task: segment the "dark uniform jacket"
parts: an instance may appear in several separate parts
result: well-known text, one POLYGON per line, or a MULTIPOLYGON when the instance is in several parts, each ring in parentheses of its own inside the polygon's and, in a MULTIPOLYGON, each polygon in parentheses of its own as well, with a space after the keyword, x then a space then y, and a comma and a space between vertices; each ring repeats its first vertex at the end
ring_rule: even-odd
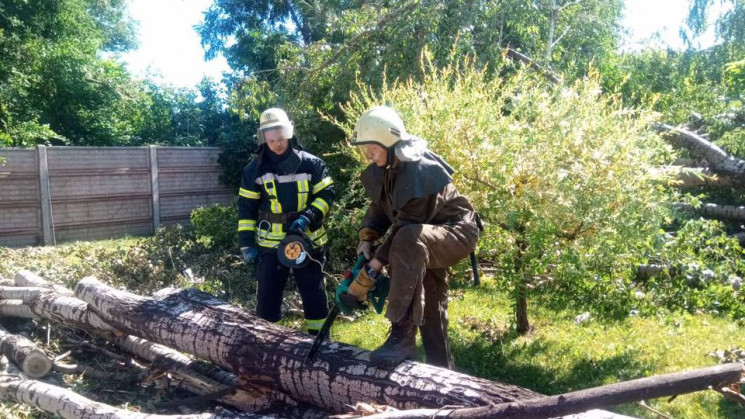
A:
POLYGON ((453 169, 435 153, 426 151, 420 161, 408 162, 398 162, 394 168, 385 168, 372 164, 363 171, 361 179, 371 202, 361 226, 370 228, 378 232, 381 236, 391 227, 391 233, 377 251, 375 257, 385 265, 389 262, 389 252, 392 241, 398 229, 408 224, 430 224, 441 225, 466 220, 475 222, 476 212, 466 197, 460 194, 452 183, 453 169))
POLYGON ((301 214, 306 216, 311 221, 307 234, 317 247, 324 245, 329 240, 321 222, 328 212, 335 198, 333 182, 323 161, 311 154, 291 147, 286 153, 279 157, 270 158, 268 149, 263 150, 258 157, 249 163, 243 171, 238 201, 239 223, 238 229, 240 247, 259 246, 266 248, 275 248, 284 237, 290 224, 301 214))

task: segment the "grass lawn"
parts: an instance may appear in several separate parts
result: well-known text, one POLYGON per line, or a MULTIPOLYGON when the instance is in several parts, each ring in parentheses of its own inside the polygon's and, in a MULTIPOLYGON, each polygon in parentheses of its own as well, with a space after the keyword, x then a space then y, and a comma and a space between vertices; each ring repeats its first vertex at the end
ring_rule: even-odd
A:
MULTIPOLYGON (((630 317, 622 321, 597 320, 592 318, 576 326, 573 319, 581 313, 568 311, 559 312, 543 309, 537 304, 528 308, 534 332, 525 336, 517 336, 510 328, 510 303, 508 294, 498 288, 488 277, 479 288, 453 289, 449 312, 451 344, 458 370, 468 374, 518 385, 546 394, 558 394, 638 378, 716 365, 718 361, 707 354, 715 350, 745 346, 745 330, 730 320, 711 316, 682 314, 655 318, 630 317)), ((672 402, 662 398, 646 402, 655 409, 673 418, 724 418, 745 417, 745 410, 711 390, 677 397, 672 402)), ((374 349, 385 340, 388 327, 387 319, 371 312, 352 323, 338 322, 332 331, 334 339, 368 349, 374 349)), ((655 418, 655 414, 641 406, 629 404, 607 409, 632 416, 655 418)), ((419 342, 420 360, 424 359, 419 342)))

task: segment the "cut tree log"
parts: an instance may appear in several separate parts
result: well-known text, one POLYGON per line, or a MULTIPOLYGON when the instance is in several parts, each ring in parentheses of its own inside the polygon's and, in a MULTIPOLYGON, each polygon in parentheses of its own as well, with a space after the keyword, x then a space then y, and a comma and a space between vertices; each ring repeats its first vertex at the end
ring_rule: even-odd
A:
POLYGON ((35 287, 46 288, 54 290, 57 294, 69 296, 75 295, 70 289, 64 287, 47 281, 30 271, 26 270, 19 270, 14 277, 16 286, 23 287, 35 287))
POLYGON ((53 363, 42 350, 37 347, 33 342, 23 336, 12 334, 0 326, 0 352, 4 355, 24 372, 28 377, 35 378, 41 378, 48 374, 52 367, 53 363))
POLYGON ((706 168, 708 163, 704 160, 689 158, 677 158, 672 164, 672 166, 680 166, 690 168, 706 168))
POLYGON ((89 309, 87 304, 79 299, 71 296, 60 295, 55 292, 39 294, 36 298, 30 301, 28 305, 32 312, 38 317, 90 331, 109 332, 117 332, 117 330, 106 322, 96 313, 89 309))
POLYGON ((0 398, 26 404, 60 416, 69 419, 210 419, 259 419, 267 417, 245 413, 238 414, 233 412, 221 411, 210 413, 182 415, 163 415, 147 414, 121 409, 88 399, 69 390, 34 380, 14 380, 0 383, 0 398))
POLYGON ((699 208, 695 208, 693 205, 686 203, 681 202, 677 203, 673 203, 673 208, 678 210, 696 214, 705 217, 723 219, 745 221, 745 206, 721 205, 710 203, 704 203, 699 208))
MULTIPOLYGON (((235 387, 238 383, 238 379, 234 374, 207 363, 198 360, 194 360, 175 350, 135 336, 129 335, 125 336, 115 336, 112 341, 126 351, 151 362, 154 368, 172 372, 175 381, 177 381, 187 390, 198 395, 213 394, 226 387, 235 387)), ((287 402, 286 398, 276 394, 267 389, 238 388, 231 394, 222 396, 216 399, 228 405, 236 407, 243 411, 253 412, 269 408, 273 405, 287 402)))
POLYGON ((12 317, 28 319, 38 319, 40 316, 35 315, 29 306, 22 301, 18 300, 0 300, 0 316, 5 317, 12 317))
POLYGON ((690 168, 675 166, 661 167, 655 168, 651 175, 654 180, 661 182, 673 187, 682 188, 689 188, 706 186, 711 187, 723 187, 743 184, 743 180, 739 180, 727 175, 718 174, 707 168, 690 168))
POLYGON ((440 417, 478 419, 484 418, 521 419, 557 417, 620 404, 668 396, 672 396, 714 388, 721 388, 734 383, 739 383, 743 376, 744 366, 738 362, 712 367, 639 379, 552 396, 545 396, 533 399, 482 407, 461 409, 420 409, 409 411, 400 411, 367 416, 370 419, 419 419, 440 417))
POLYGON ((312 336, 268 322, 250 314, 237 310, 207 294, 199 292, 181 293, 157 300, 114 289, 89 276, 78 283, 75 294, 85 301, 106 321, 120 330, 209 360, 236 373, 242 382, 256 384, 288 395, 296 400, 342 413, 359 400, 401 408, 437 407, 446 405, 480 406, 538 397, 538 393, 515 386, 494 382, 415 362, 405 362, 390 370, 376 368, 370 364, 368 351, 352 346, 334 342, 325 343, 313 361, 306 364, 303 359, 312 342, 312 336))
MULTIPOLYGON (((193 360, 173 349, 136 337, 122 334, 103 320, 94 312, 90 310, 87 304, 78 298, 61 295, 50 289, 49 293, 39 293, 26 304, 16 300, 0 302, 0 314, 4 304, 13 310, 5 314, 16 317, 44 319, 85 330, 117 345, 126 351, 153 363, 157 369, 173 372, 175 381, 185 389, 199 395, 209 394, 237 383, 237 377, 233 374, 203 362, 193 360)), ((245 389, 238 389, 232 394, 220 398, 219 402, 250 412, 268 408, 277 403, 286 403, 286 397, 280 397, 268 390, 252 391, 245 389)), ((73 293, 69 289, 67 294, 73 293)))
POLYGON ((659 131, 664 132, 663 137, 674 145, 688 149, 696 157, 707 161, 710 167, 715 171, 729 174, 741 179, 745 176, 745 161, 737 158, 731 155, 716 145, 701 136, 687 130, 681 129, 665 124, 655 124, 655 128, 659 131))
POLYGON ((55 292, 48 288, 30 287, 4 286, 0 286, 0 299, 7 300, 20 300, 26 304, 36 298, 41 294, 55 292))

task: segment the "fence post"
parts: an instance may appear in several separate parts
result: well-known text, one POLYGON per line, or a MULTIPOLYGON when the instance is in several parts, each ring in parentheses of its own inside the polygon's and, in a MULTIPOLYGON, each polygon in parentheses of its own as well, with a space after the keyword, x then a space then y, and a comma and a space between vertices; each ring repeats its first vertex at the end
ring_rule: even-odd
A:
POLYGON ((150 180, 151 180, 152 207, 153 227, 153 235, 156 229, 160 226, 159 192, 159 178, 158 173, 157 150, 157 146, 153 145, 149 145, 150 180))
POLYGON ((55 244, 55 240, 53 228, 52 208, 51 199, 47 154, 46 146, 38 144, 37 148, 39 183, 41 213, 42 235, 44 245, 51 245, 55 244))

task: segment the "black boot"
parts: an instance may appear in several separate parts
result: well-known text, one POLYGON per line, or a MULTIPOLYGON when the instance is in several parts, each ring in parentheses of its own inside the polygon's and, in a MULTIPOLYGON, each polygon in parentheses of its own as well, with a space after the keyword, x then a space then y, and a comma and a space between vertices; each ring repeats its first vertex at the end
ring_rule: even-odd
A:
POLYGON ((416 355, 416 329, 410 316, 406 315, 400 322, 392 323, 390 332, 386 341, 382 346, 371 352, 370 357, 370 361, 374 366, 384 368, 392 368, 407 359, 413 359, 416 355))

